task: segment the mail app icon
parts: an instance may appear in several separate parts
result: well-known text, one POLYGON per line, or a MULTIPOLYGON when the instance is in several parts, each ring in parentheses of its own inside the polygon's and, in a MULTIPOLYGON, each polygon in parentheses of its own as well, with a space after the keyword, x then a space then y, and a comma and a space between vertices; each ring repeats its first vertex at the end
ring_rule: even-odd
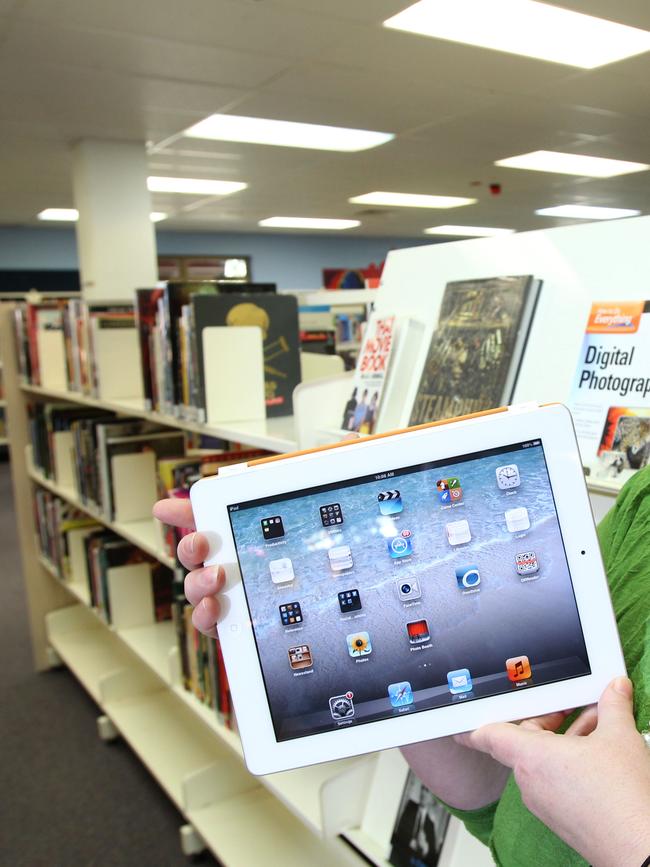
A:
POLYGON ((450 693, 455 695, 468 692, 472 690, 473 686, 471 675, 468 669, 459 669, 447 673, 448 686, 450 693))

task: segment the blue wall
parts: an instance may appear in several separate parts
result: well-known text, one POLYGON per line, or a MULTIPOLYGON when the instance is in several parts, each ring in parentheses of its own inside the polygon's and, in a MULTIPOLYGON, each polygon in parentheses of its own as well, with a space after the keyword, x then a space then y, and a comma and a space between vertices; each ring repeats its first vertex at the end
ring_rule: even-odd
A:
MULTIPOLYGON (((430 239, 379 237, 375 238, 310 235, 215 233, 190 233, 158 230, 157 235, 158 252, 162 254, 219 254, 248 255, 252 257, 253 279, 259 282, 276 282, 280 288, 299 289, 318 289, 322 284, 321 272, 323 267, 364 267, 372 262, 380 263, 392 249, 433 243, 430 239)), ((50 227, 0 228, 0 269, 69 269, 78 267, 74 229, 50 227)))

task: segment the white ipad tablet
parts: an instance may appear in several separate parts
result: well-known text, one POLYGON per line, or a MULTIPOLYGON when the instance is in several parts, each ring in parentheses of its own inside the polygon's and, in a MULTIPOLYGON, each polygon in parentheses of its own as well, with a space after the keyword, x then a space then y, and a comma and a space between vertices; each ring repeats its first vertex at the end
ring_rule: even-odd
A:
POLYGON ((211 541, 210 563, 223 563, 228 575, 223 616, 218 628, 247 764, 252 773, 263 774, 452 734, 496 720, 510 720, 594 702, 610 679, 625 670, 570 414, 562 405, 511 408, 230 469, 226 475, 199 481, 190 492, 197 526, 211 541))

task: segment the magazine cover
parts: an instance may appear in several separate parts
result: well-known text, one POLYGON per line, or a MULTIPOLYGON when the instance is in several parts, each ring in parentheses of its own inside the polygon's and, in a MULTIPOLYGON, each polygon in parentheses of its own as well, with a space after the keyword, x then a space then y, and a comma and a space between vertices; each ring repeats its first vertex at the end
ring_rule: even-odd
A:
POLYGON ((409 423, 413 425, 453 417, 506 405, 511 402, 541 283, 527 275, 452 282, 446 286, 441 306, 438 324, 433 334, 409 423))
POLYGON ((391 840, 389 863, 395 867, 435 867, 438 863, 449 820, 449 813, 435 798, 428 788, 410 771, 407 777, 391 840))
POLYGON ((569 400, 583 463, 587 474, 594 478, 624 483, 634 472, 650 463, 650 301, 595 302, 591 309, 569 400))
POLYGON ((369 320, 357 362, 351 395, 345 406, 341 426, 343 430, 369 434, 374 433, 394 339, 395 316, 386 317, 372 314, 369 320))

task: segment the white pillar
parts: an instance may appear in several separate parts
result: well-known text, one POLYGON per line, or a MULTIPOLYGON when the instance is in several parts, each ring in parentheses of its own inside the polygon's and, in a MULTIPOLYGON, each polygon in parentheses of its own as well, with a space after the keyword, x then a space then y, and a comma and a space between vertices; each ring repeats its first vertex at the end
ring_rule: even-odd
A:
POLYGON ((155 233, 150 217, 151 203, 146 181, 148 172, 144 144, 87 140, 82 140, 73 146, 73 186, 75 207, 80 212, 76 228, 82 294, 85 299, 93 301, 134 300, 135 288, 153 286, 157 281, 155 233))

